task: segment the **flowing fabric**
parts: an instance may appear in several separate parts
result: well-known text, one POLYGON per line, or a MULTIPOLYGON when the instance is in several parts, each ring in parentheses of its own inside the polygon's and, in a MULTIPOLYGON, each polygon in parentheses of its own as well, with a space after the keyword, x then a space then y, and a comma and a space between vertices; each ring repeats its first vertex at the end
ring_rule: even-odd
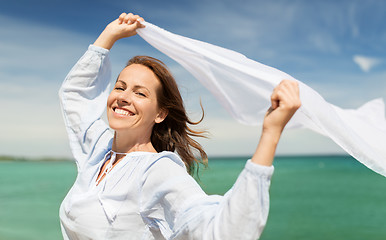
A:
MULTIPOLYGON (((148 22, 144 22, 145 28, 137 30, 138 34, 151 45, 179 63, 206 87, 235 119, 244 124, 251 125, 257 125, 262 124, 265 114, 270 104, 270 98, 273 88, 284 79, 296 80, 291 76, 281 71, 252 60, 239 53, 210 44, 171 33, 148 22)), ((300 127, 307 128, 329 137, 356 159, 377 173, 386 176, 386 130, 385 105, 382 99, 376 99, 365 104, 357 109, 343 109, 327 102, 314 90, 298 80, 300 88, 300 96, 302 105, 286 127, 300 127)))

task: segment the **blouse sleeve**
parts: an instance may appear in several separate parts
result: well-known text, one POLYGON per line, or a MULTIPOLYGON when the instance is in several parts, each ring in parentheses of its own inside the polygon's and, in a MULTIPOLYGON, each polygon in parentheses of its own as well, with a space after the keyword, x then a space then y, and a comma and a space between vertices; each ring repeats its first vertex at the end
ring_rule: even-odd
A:
POLYGON ((148 225, 159 229, 166 239, 219 239, 223 240, 232 239, 241 239, 245 240, 252 239, 258 239, 262 233, 267 220, 269 208, 269 194, 270 180, 274 170, 273 166, 267 167, 255 164, 249 160, 232 188, 224 196, 212 195, 206 195, 201 188, 192 177, 187 174, 185 169, 171 161, 162 159, 153 165, 159 165, 151 170, 144 185, 143 206, 143 213, 148 225))
POLYGON ((79 170, 80 171, 98 145, 107 146, 112 134, 108 129, 108 127, 101 117, 105 109, 107 99, 109 92, 109 83, 111 72, 110 62, 108 56, 109 50, 101 48, 96 46, 90 45, 88 49, 68 74, 63 83, 59 91, 59 95, 65 124, 69 139, 71 149, 79 170))

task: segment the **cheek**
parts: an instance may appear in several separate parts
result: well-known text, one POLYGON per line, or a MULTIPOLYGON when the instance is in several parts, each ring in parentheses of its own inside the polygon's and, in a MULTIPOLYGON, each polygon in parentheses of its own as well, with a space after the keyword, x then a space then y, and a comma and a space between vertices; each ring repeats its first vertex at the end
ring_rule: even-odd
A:
POLYGON ((110 93, 109 97, 108 95, 107 103, 107 107, 111 106, 114 100, 114 98, 113 93, 110 93))
POLYGON ((136 105, 138 109, 142 109, 141 110, 144 115, 145 113, 148 118, 155 118, 155 114, 156 116, 158 112, 158 107, 156 103, 154 102, 147 101, 145 102, 137 102, 137 105, 136 105))

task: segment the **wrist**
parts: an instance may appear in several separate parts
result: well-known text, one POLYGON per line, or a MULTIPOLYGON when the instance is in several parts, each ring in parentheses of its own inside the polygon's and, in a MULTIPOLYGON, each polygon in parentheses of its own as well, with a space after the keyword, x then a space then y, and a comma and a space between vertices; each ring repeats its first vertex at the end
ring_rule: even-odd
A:
POLYGON ((267 129, 263 128, 263 130, 261 136, 261 140, 267 141, 272 143, 273 144, 277 145, 280 139, 282 132, 283 129, 275 128, 274 130, 273 128, 267 129))
POLYGON ((118 39, 117 37, 113 35, 106 32, 106 30, 104 30, 97 39, 94 43, 93 45, 97 46, 110 50, 114 44, 118 39))
POLYGON ((270 166, 272 165, 276 149, 281 135, 281 131, 273 131, 273 129, 268 129, 270 130, 263 130, 260 140, 255 153, 252 158, 251 161, 260 165, 266 166, 270 166))

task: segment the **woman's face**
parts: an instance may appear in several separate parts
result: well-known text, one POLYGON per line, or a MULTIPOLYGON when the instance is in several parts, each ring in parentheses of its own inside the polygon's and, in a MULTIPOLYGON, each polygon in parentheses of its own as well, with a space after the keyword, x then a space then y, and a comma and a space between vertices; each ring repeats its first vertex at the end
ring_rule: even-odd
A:
POLYGON ((114 87, 107 100, 107 115, 110 127, 116 131, 135 131, 140 134, 150 134, 155 123, 158 123, 163 121, 167 114, 158 107, 157 98, 157 93, 161 85, 155 74, 148 67, 138 64, 132 64, 122 70, 114 87))

